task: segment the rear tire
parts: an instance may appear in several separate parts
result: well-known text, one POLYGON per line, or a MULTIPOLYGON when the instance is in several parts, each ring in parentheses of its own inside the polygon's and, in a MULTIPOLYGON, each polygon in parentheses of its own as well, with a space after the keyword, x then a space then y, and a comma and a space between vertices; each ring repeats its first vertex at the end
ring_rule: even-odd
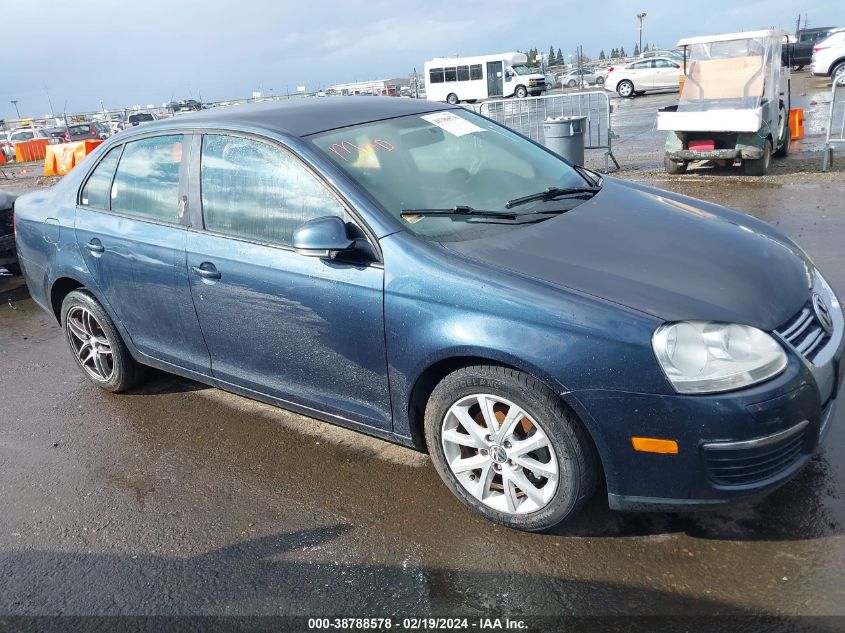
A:
POLYGON ((767 139, 764 144, 763 155, 760 159, 744 159, 743 162, 744 174, 751 176, 764 176, 768 171, 772 154, 772 145, 771 141, 767 139))
POLYGON ((594 85, 601 86, 604 84, 604 78, 602 77, 597 77, 594 85))
POLYGON ((620 97, 627 98, 633 97, 635 93, 633 83, 629 80, 621 80, 617 86, 617 92, 620 97))
POLYGON ((577 84, 578 83, 574 80, 570 80, 567 82, 567 86, 571 88, 574 88, 577 84))
POLYGON ((65 297, 61 310, 61 323, 66 339, 77 364, 86 376, 99 387, 109 392, 118 393, 137 385, 145 376, 146 368, 135 361, 128 350, 109 316, 93 296, 85 290, 74 290, 65 297))
POLYGON ((446 101, 451 105, 456 105, 460 103, 460 102, 456 94, 452 93, 451 93, 447 96, 446 101))
POLYGON ((834 66, 831 71, 831 78, 834 83, 838 83, 845 82, 845 61, 843 61, 834 66))
POLYGON ((664 156, 664 163, 665 169, 668 174, 677 175, 687 172, 688 162, 683 160, 677 160, 673 159, 668 156, 664 156))
POLYGON ((436 386, 427 403, 425 414, 425 433, 431 458, 444 483, 463 504, 492 521, 508 527, 529 531, 542 531, 550 529, 576 514, 596 491, 598 473, 598 460, 592 442, 578 419, 551 390, 531 376, 517 370, 495 365, 478 365, 459 369, 448 375, 436 386), (474 427, 469 429, 456 413, 460 413, 474 427), (533 450, 519 444, 529 441, 537 448, 533 450), (486 413, 481 408, 482 401, 491 403, 486 413), (472 458, 472 465, 458 464, 472 458))

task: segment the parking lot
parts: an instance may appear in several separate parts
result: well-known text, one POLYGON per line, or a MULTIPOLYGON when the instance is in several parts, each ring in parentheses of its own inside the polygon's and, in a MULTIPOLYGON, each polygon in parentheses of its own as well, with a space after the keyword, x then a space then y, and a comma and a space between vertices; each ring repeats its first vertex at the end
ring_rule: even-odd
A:
MULTIPOLYGON (((497 527, 465 510, 441 483, 425 455, 162 373, 130 394, 112 395, 92 387, 74 364, 56 322, 33 303, 19 278, 0 278, 0 540, 0 615, 266 615, 415 616, 718 615, 771 616, 771 630, 793 630, 804 625, 839 631, 842 620, 819 618, 794 622, 795 616, 845 616, 845 408, 838 409, 824 449, 796 479, 761 501, 699 514, 623 514, 610 511, 601 492, 577 519, 549 535, 526 534, 497 527)), ((840 297, 845 296, 842 243, 845 238, 845 174, 841 157, 834 171, 819 174, 818 130, 809 124, 810 137, 764 178, 745 178, 738 170, 704 167, 675 178, 662 173, 662 134, 653 127, 656 109, 677 100, 677 93, 613 100, 619 175, 737 208, 773 224, 803 247, 825 273, 840 297)), ((17 165, 0 185, 18 192, 46 184, 36 168, 17 165)), ((802 73, 798 93, 812 122, 823 109, 823 89, 802 73)))

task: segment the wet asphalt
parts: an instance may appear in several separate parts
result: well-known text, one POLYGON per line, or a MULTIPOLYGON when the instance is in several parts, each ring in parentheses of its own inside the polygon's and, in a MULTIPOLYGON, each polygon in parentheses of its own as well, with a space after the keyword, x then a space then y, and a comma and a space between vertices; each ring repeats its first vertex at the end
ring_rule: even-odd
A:
MULTIPOLYGON (((845 614, 845 406, 837 411, 825 446, 798 477, 763 500, 731 508, 695 514, 624 514, 610 511, 601 493, 578 518, 550 535, 525 534, 497 527, 465 510, 443 486, 425 455, 159 372, 130 394, 112 395, 93 387, 76 368, 54 319, 34 305, 18 277, 0 279, 0 615, 397 615, 625 615, 630 614, 792 616, 845 614)), ((791 177, 788 165, 776 181, 748 182, 725 170, 675 178, 631 171, 626 176, 738 208, 777 226, 806 250, 841 297, 845 297, 842 245, 845 233, 845 171, 827 180, 791 177)), ((845 619, 824 621, 825 630, 840 630, 845 619)))

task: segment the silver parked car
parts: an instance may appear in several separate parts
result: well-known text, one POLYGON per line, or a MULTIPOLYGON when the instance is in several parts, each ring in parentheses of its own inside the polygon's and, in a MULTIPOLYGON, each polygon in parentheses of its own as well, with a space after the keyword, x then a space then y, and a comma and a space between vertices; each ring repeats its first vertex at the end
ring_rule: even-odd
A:
POLYGON ((579 75, 583 77, 583 83, 586 85, 602 85, 605 79, 596 68, 585 68, 579 69, 574 69, 561 75, 559 83, 563 87, 574 87, 580 84, 579 75))

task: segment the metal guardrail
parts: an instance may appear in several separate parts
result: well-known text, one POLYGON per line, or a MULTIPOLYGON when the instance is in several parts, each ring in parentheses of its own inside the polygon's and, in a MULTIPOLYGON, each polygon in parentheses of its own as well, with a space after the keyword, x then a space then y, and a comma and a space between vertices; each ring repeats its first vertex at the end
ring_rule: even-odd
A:
POLYGON ((563 116, 587 116, 587 121, 584 135, 585 149, 605 149, 605 170, 609 170, 611 160, 618 170, 619 164, 613 154, 612 145, 613 134, 610 115, 612 110, 608 93, 603 90, 575 93, 568 93, 518 99, 514 98, 492 100, 483 102, 472 109, 487 117, 512 129, 542 144, 545 143, 543 125, 546 120, 563 116))
POLYGON ((845 75, 841 75, 838 81, 834 80, 831 89, 831 95, 830 110, 828 120, 826 138, 823 155, 822 171, 826 172, 832 167, 833 159, 834 144, 838 143, 845 144, 845 75))

